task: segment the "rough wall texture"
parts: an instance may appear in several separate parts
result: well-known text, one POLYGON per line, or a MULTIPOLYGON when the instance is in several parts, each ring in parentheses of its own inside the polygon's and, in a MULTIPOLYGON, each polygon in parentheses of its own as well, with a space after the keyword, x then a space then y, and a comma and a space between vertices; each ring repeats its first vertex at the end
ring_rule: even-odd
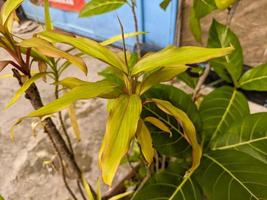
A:
MULTIPOLYGON (((241 44, 244 50, 245 59, 245 63, 253 66, 260 63, 267 62, 267 0, 241 0, 239 5, 237 9, 231 25, 231 28, 238 36, 240 38, 241 44)), ((190 0, 185 0, 183 11, 183 23, 181 37, 181 45, 198 45, 195 41, 190 31, 189 26, 188 20, 190 8, 190 0)), ((203 29, 203 35, 204 41, 207 39, 208 31, 210 25, 213 17, 222 23, 225 23, 226 19, 227 11, 218 11, 213 14, 204 18, 201 22, 203 29)))

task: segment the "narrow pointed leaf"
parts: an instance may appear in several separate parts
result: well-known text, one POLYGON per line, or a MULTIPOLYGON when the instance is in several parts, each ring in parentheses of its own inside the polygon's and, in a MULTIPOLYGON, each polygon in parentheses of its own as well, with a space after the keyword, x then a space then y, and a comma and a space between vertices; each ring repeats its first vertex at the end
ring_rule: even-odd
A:
POLYGON ((266 169, 267 165, 252 157, 242 152, 233 150, 225 150, 223 151, 216 151, 205 154, 200 168, 196 173, 196 178, 199 183, 203 189, 203 191, 207 199, 218 200, 235 200, 239 199, 246 200, 262 200, 267 199, 267 192, 266 188, 267 182, 267 173, 266 169))
POLYGON ((227 55, 233 51, 232 47, 217 49, 211 48, 193 47, 187 46, 189 47, 179 47, 171 46, 151 55, 149 55, 143 58, 133 67, 132 74, 134 75, 138 74, 142 72, 146 72, 154 70, 159 67, 172 67, 181 65, 197 63, 206 61, 215 58, 227 55))
POLYGON ((75 136, 78 141, 82 140, 81 139, 81 134, 77 118, 75 109, 73 105, 70 105, 68 108, 68 113, 71 123, 72 128, 75 136))
POLYGON ((81 180, 82 178, 82 183, 85 190, 86 194, 88 200, 95 200, 92 193, 91 189, 84 175, 82 175, 81 180))
POLYGON ((100 96, 113 91, 116 86, 116 85, 113 84, 107 81, 101 81, 93 83, 92 83, 76 87, 63 95, 63 96, 56 100, 35 111, 34 111, 27 116, 30 117, 38 117, 47 115, 55 113, 59 111, 67 108, 71 105, 78 100, 87 99, 89 99, 95 97, 100 96))
POLYGON ((49 1, 47 0, 44 1, 44 5, 45 21, 45 30, 48 31, 52 31, 54 29, 53 26, 50 15, 49 6, 49 1))
POLYGON ((80 12, 80 17, 86 17, 98 15, 109 12, 115 10, 119 8, 128 2, 125 0, 92 0, 84 6, 80 12))
MULTIPOLYGON (((101 45, 106 46, 119 41, 123 39, 122 36, 122 34, 116 36, 109 38, 110 39, 104 41, 100 43, 101 45)), ((140 35, 145 34, 147 33, 143 32, 133 32, 131 33, 124 33, 124 37, 125 39, 131 37, 140 35)))
MULTIPOLYGON (((190 155, 191 151, 191 147, 188 143, 183 136, 180 125, 175 118, 168 115, 159 109, 158 109, 156 105, 152 103, 147 103, 149 104, 145 104, 142 114, 142 118, 145 119, 148 117, 152 117, 156 118, 160 120, 167 125, 171 132, 172 137, 164 132, 160 129, 149 123, 146 124, 150 131, 152 135, 154 148, 158 151, 163 155, 174 157, 179 157, 187 155, 191 156, 190 155)), ((180 90, 172 86, 168 85, 157 85, 152 88, 146 92, 143 96, 144 100, 154 98, 165 100, 170 102, 176 107, 182 110, 187 113, 190 119, 194 124, 199 133, 201 130, 201 122, 200 115, 195 104, 193 102, 191 96, 180 90)))
POLYGON ((109 199, 110 200, 119 200, 124 198, 128 196, 134 192, 130 191, 127 191, 129 192, 125 192, 121 194, 116 195, 109 199))
POLYGON ((95 84, 90 82, 89 82, 73 77, 69 77, 65 78, 62 80, 54 84, 57 84, 62 85, 62 86, 67 88, 72 89, 79 86, 87 84, 87 85, 90 84, 95 84))
POLYGON ((43 32, 38 34, 38 36, 53 43, 57 43, 57 42, 61 43, 65 43, 71 45, 84 53, 89 55, 102 61, 116 68, 125 72, 127 72, 127 69, 123 62, 121 61, 117 55, 107 48, 96 42, 87 38, 76 38, 69 36, 57 33, 45 32, 43 32))
POLYGON ((240 81, 240 85, 239 85, 242 89, 256 91, 267 91, 267 64, 263 64, 249 70, 241 77, 240 81))
POLYGON ((196 182, 193 177, 189 177, 185 180, 184 174, 185 174, 188 167, 185 163, 180 163, 177 161, 173 163, 171 162, 168 168, 156 174, 149 179, 141 190, 137 192, 131 200, 189 200, 203 200, 200 188, 196 182))
POLYGON ((239 92, 231 87, 226 86, 215 90, 206 96, 200 106, 200 114, 203 120, 203 128, 202 132, 204 138, 213 140, 218 136, 224 134, 231 125, 234 122, 241 119, 249 114, 248 102, 244 96, 244 95, 239 92))
POLYGON ((20 99, 20 98, 25 92, 32 84, 33 83, 39 79, 45 76, 47 74, 45 73, 39 73, 37 74, 36 74, 25 82, 20 89, 17 90, 15 94, 8 103, 5 107, 6 109, 10 107, 20 99))
POLYGON ((147 122, 151 123, 153 125, 161 130, 170 134, 171 136, 172 134, 172 133, 170 129, 170 128, 157 118, 149 116, 150 117, 146 117, 144 121, 147 122))
POLYGON ((23 1, 24 0, 7 0, 3 5, 1 8, 1 21, 2 25, 5 25, 6 22, 9 17, 12 13, 12 12, 16 10, 16 8, 18 8, 23 1))
POLYGON ((86 65, 83 60, 79 57, 74 56, 70 54, 60 50, 55 47, 48 42, 42 39, 38 38, 33 38, 26 40, 22 41, 19 45, 23 47, 30 48, 34 48, 46 56, 57 58, 65 58, 65 59, 70 61, 75 66, 82 70, 86 75, 87 73, 87 69, 86 65))
POLYGON ((172 105, 170 102, 162 100, 156 99, 151 99, 151 101, 155 103, 161 110, 174 117, 180 122, 183 128, 184 136, 188 142, 192 147, 192 170, 196 169, 199 166, 202 154, 202 149, 198 142, 196 132, 194 125, 191 121, 187 114, 183 111, 172 105))
POLYGON ((144 79, 141 83, 139 91, 140 91, 140 94, 142 94, 146 91, 153 86, 162 82, 164 82, 168 81, 172 79, 179 74, 180 74, 187 70, 188 68, 187 66, 183 65, 172 67, 168 67, 160 69, 144 78, 144 79))
POLYGON ((238 37, 226 26, 217 22, 216 20, 213 20, 211 27, 209 32, 208 47, 215 48, 222 48, 227 47, 231 45, 234 47, 234 51, 229 55, 219 58, 211 60, 210 64, 221 78, 229 82, 233 82, 236 83, 240 76, 243 70, 243 53, 238 37))
POLYGON ((99 155, 99 162, 102 173, 103 180, 107 185, 111 185, 114 177, 119 165, 121 160, 128 150, 131 141, 135 135, 137 128, 142 108, 142 105, 140 97, 136 95, 126 96, 128 95, 122 95, 115 100, 112 105, 111 111, 110 111, 106 128, 106 132, 103 140, 101 149, 99 155))
POLYGON ((142 153, 145 159, 149 166, 153 161, 153 159, 155 152, 155 151, 153 147, 151 135, 143 120, 140 119, 136 135, 138 143, 139 143, 141 150, 142 153))
POLYGON ((267 139, 267 122, 266 124, 267 117, 267 113, 257 113, 248 116, 237 122, 231 126, 227 132, 216 139, 211 145, 213 150, 223 150, 232 149, 244 152, 257 159, 258 159, 267 165, 267 145, 266 147, 267 139))

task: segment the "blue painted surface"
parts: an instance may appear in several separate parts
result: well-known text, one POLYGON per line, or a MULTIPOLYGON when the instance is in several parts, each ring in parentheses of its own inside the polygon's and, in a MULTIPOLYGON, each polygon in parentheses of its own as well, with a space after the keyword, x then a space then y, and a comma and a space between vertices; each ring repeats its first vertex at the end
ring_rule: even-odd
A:
MULTIPOLYGON (((78 13, 60 10, 53 8, 50 9, 52 21, 55 27, 71 32, 98 40, 102 41, 120 33, 120 27, 117 18, 118 15, 124 25, 125 32, 134 32, 134 23, 130 7, 126 5, 116 11, 88 18, 79 18, 78 13)), ((159 47, 163 47, 174 43, 174 38, 176 29, 175 24, 178 8, 178 1, 173 1, 165 12, 162 10, 159 5, 162 0, 137 0, 137 13, 139 21, 139 29, 149 33, 141 37, 143 42, 159 47)), ((30 18, 40 22, 44 22, 43 7, 34 5, 28 0, 23 2, 23 8, 27 16, 30 18)), ((135 43, 135 38, 128 38, 126 41, 127 47, 132 49, 135 43)), ((120 41, 115 45, 121 46, 120 41)))

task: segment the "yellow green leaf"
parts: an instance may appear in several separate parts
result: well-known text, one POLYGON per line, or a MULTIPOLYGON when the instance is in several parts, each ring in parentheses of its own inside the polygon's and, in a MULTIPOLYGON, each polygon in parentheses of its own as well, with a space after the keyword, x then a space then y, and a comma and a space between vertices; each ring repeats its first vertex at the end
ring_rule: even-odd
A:
POLYGON ((119 165, 123 156, 127 153, 131 141, 134 137, 136 132, 142 108, 142 103, 140 97, 136 95, 130 95, 132 96, 125 95, 121 95, 119 98, 115 99, 110 110, 107 124, 106 131, 99 154, 99 162, 102 173, 103 180, 107 185, 111 185, 116 172, 119 165))
POLYGON ((215 0, 216 6, 220 9, 224 9, 230 6, 238 0, 215 0))
MULTIPOLYGON (((106 46, 116 42, 122 40, 122 34, 116 36, 109 38, 110 39, 104 41, 100 43, 101 45, 106 46)), ((146 34, 145 32, 134 32, 130 33, 126 33, 124 34, 124 38, 127 38, 139 35, 146 34)))
POLYGON ((176 120, 180 123, 183 128, 184 136, 185 138, 192 147, 192 165, 191 169, 192 171, 196 169, 199 166, 202 155, 202 148, 199 144, 197 140, 196 130, 193 123, 191 121, 185 112, 171 104, 170 102, 162 100, 156 99, 151 99, 151 101, 155 103, 158 107, 159 108, 166 113, 176 118, 176 120))
POLYGON ((82 180, 82 183, 86 193, 86 195, 88 199, 89 200, 95 200, 93 196, 92 192, 88 183, 84 175, 82 173, 82 178, 81 176, 82 180))
POLYGON ((170 67, 166 67, 158 70, 145 77, 143 81, 141 82, 139 90, 140 94, 142 94, 153 86, 159 83, 168 81, 175 77, 179 74, 187 70, 189 68, 185 65, 177 65, 179 66, 170 67))
POLYGON ((38 38, 30 38, 32 39, 23 40, 19 45, 26 48, 34 48, 41 53, 46 56, 47 56, 55 58, 64 58, 69 61, 84 72, 86 75, 87 73, 87 69, 86 65, 82 59, 80 57, 74 56, 70 54, 58 49, 48 42, 42 39, 38 38))
POLYGON ((85 99, 89 99, 95 97, 100 96, 113 91, 116 86, 112 83, 108 81, 98 81, 98 82, 82 85, 78 87, 73 88, 73 89, 66 93, 58 99, 55 99, 57 100, 51 102, 43 107, 30 113, 27 117, 38 117, 47 115, 55 113, 59 111, 67 108, 72 104, 78 100, 85 99))
POLYGON ((161 130, 170 134, 171 135, 172 133, 168 126, 160 120, 154 117, 148 116, 150 117, 146 117, 144 120, 145 122, 149 122, 150 123, 161 130))
POLYGON ((87 38, 76 38, 69 36, 57 33, 47 32, 43 32, 38 34, 39 37, 49 41, 53 43, 57 43, 57 42, 61 43, 65 43, 71 45, 84 53, 89 55, 102 61, 122 71, 127 72, 127 68, 124 63, 120 60, 118 56, 109 49, 94 41, 87 38))
POLYGON ((23 1, 24 0, 8 0, 2 5, 1 10, 1 24, 4 25, 5 25, 6 22, 9 17, 12 13, 12 12, 16 10, 16 8, 18 8, 23 1))
POLYGON ((69 106, 68 109, 68 113, 71 123, 73 130, 77 140, 80 141, 81 139, 81 134, 77 118, 75 109, 73 105, 73 104, 69 106))
POLYGON ((62 80, 56 83, 57 84, 59 84, 67 88, 72 89, 79 86, 86 84, 88 85, 89 84, 94 84, 86 81, 84 81, 74 77, 68 77, 66 78, 65 78, 62 80))
POLYGON ((134 193, 131 191, 126 192, 115 196, 114 196, 108 200, 118 200, 130 195, 130 194, 134 193))
POLYGON ((25 82, 20 89, 17 90, 15 94, 11 99, 7 105, 5 106, 6 110, 8 108, 18 101, 19 99, 32 84, 33 83, 39 79, 46 75, 46 73, 40 73, 36 74, 32 77, 26 81, 25 82))
POLYGON ((215 58, 219 57, 224 56, 231 53, 234 49, 233 47, 223 48, 212 48, 194 47, 190 46, 184 47, 180 47, 170 46, 158 52, 151 55, 149 55, 143 58, 137 62, 132 71, 132 75, 136 75, 140 73, 146 72, 154 70, 159 67, 177 66, 181 65, 197 63, 206 61, 215 58))
POLYGON ((97 200, 101 200, 102 197, 101 192, 101 187, 100 178, 98 178, 97 181, 96 187, 97 185, 96 190, 97 196, 97 200))
POLYGON ((54 29, 53 26, 50 15, 49 8, 49 1, 47 0, 44 1, 44 5, 45 21, 45 30, 48 31, 52 31, 54 29))
POLYGON ((138 143, 139 143, 141 150, 142 153, 145 159, 149 166, 153 161, 153 159, 155 152, 155 151, 153 147, 151 135, 150 131, 149 131, 144 122, 142 119, 140 119, 136 135, 138 143))

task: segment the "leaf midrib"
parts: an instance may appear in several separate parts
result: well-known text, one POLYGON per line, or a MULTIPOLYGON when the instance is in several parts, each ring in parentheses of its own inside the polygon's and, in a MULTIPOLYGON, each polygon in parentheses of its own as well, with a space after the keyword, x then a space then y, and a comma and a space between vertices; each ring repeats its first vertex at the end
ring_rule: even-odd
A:
POLYGON ((240 83, 240 87, 245 85, 254 81, 257 81, 263 79, 267 79, 267 75, 263 76, 262 76, 255 78, 250 79, 246 81, 240 83))
POLYGON ((216 164, 226 172, 235 180, 244 188, 247 192, 257 200, 259 200, 259 198, 251 191, 250 190, 246 185, 242 183, 242 181, 238 179, 235 175, 222 164, 218 161, 212 157, 211 157, 207 154, 202 155, 207 158, 212 161, 212 162, 216 164))

